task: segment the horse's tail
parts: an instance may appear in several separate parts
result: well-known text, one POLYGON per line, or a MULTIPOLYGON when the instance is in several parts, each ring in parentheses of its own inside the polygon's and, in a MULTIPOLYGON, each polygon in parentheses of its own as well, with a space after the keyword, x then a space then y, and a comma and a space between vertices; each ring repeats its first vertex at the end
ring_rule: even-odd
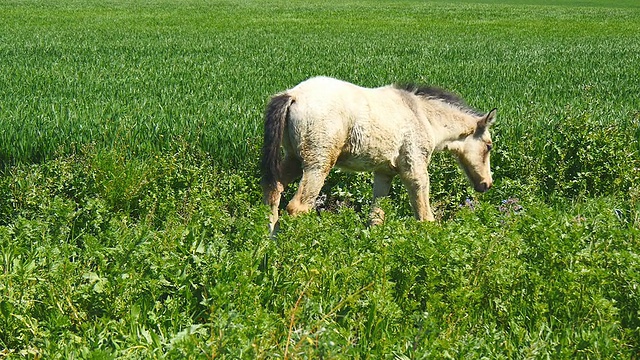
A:
POLYGON ((286 125, 289 108, 294 100, 291 96, 286 93, 282 93, 273 97, 267 106, 264 128, 264 140, 262 150, 261 168, 262 174, 261 183, 263 187, 268 187, 272 189, 277 189, 278 185, 278 177, 280 173, 281 162, 280 151, 280 147, 282 143, 284 131, 286 125))

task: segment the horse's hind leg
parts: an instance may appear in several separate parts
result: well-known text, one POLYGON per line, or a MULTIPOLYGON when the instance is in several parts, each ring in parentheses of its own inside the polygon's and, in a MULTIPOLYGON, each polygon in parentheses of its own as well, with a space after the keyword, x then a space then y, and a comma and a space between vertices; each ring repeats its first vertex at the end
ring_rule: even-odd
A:
POLYGON ((287 206, 287 210, 291 215, 295 215, 307 212, 313 208, 315 201, 332 166, 314 166, 312 167, 304 168, 302 172, 302 178, 296 193, 287 206))
POLYGON ((373 193, 373 199, 369 223, 372 226, 383 224, 385 215, 379 204, 380 197, 386 197, 389 193, 393 177, 393 175, 375 172, 374 174, 373 193))
POLYGON ((292 181, 298 178, 302 175, 302 165, 300 160, 294 156, 287 154, 283 160, 281 171, 281 181, 285 189, 292 181))
POLYGON ((277 229, 278 220, 279 216, 278 212, 281 194, 284 189, 283 185, 279 180, 275 186, 269 185, 263 185, 263 197, 264 203, 270 207, 269 222, 269 233, 273 235, 277 229))
POLYGON ((265 204, 269 205, 271 212, 269 216, 269 230, 272 235, 278 230, 279 206, 281 199, 281 194, 287 186, 290 183, 302 174, 301 164, 298 159, 290 155, 286 155, 283 160, 276 188, 269 186, 265 186, 263 189, 265 204))

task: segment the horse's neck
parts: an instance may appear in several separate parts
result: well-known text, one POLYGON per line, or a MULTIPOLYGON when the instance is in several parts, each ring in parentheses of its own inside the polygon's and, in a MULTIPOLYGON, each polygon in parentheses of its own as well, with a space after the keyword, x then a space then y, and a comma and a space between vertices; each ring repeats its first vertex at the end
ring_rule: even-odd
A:
POLYGON ((434 132, 435 148, 437 150, 441 150, 446 148, 448 144, 472 133, 475 129, 476 122, 471 114, 461 111, 455 110, 446 112, 446 114, 442 116, 433 116, 429 118, 430 124, 434 132))

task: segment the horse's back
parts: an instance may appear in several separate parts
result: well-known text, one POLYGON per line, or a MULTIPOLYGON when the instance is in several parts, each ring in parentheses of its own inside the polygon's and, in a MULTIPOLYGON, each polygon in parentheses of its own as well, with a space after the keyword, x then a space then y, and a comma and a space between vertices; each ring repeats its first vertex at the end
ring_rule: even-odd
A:
MULTIPOLYGON (((324 77, 316 77, 303 82, 287 92, 295 100, 290 109, 289 128, 294 147, 299 149, 326 151, 331 147, 330 153, 339 154, 337 165, 354 171, 369 171, 380 166, 387 168, 391 166, 395 155, 411 121, 406 120, 414 114, 404 104, 397 91, 390 87, 374 88, 365 88, 340 80, 324 77)), ((309 153, 309 158, 324 157, 321 153, 309 153)), ((304 159, 304 154, 298 154, 304 159)))
POLYGON ((298 105, 296 106, 303 106, 317 112, 325 112, 343 110, 354 107, 363 102, 366 97, 366 93, 370 90, 341 80, 327 77, 314 77, 299 84, 287 93, 292 95, 298 105))
POLYGON ((299 93, 320 92, 325 91, 327 92, 339 90, 346 90, 348 89, 352 91, 356 89, 365 89, 357 85, 341 80, 329 77, 321 76, 310 78, 300 83, 288 92, 299 93))
POLYGON ((358 86, 344 81, 326 77, 315 77, 301 83, 287 92, 293 99, 289 115, 289 128, 295 139, 299 141, 303 138, 316 144, 322 144, 326 141, 336 143, 346 140, 350 131, 358 117, 366 116, 367 100, 367 89, 358 86))
POLYGON ((358 121, 363 126, 368 122, 374 122, 383 118, 386 123, 395 123, 395 118, 406 117, 406 109, 402 105, 402 101, 396 98, 397 92, 390 87, 374 88, 366 88, 344 81, 327 77, 314 77, 301 83, 287 92, 294 100, 295 108, 291 110, 301 118, 337 122, 347 122, 351 125, 358 121))

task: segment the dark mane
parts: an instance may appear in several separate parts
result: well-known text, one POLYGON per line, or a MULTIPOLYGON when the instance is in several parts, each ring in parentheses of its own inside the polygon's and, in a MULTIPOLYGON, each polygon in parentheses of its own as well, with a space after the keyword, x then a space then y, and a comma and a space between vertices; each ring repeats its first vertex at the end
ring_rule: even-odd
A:
POLYGON ((484 115, 467 105, 465 101, 461 97, 454 93, 450 92, 438 87, 421 85, 410 83, 404 84, 393 84, 394 88, 406 91, 419 97, 438 100, 447 103, 456 107, 463 111, 479 116, 484 115))

